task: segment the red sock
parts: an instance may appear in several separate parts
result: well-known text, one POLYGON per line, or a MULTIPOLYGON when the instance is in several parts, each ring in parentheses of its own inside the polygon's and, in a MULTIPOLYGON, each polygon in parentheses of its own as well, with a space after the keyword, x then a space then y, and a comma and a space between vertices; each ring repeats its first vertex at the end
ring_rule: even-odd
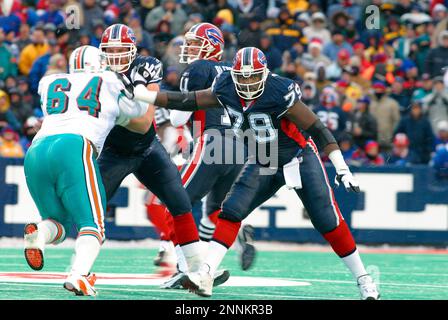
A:
POLYGON ((174 226, 173 216, 171 214, 168 210, 167 208, 165 213, 166 215, 166 222, 167 226, 169 229, 169 236, 170 240, 174 243, 177 242, 175 235, 174 226))
POLYGON ((216 228, 212 240, 217 242, 221 244, 227 248, 230 248, 234 242, 238 234, 242 222, 234 222, 219 218, 217 219, 216 228))
POLYGON ((177 241, 179 245, 183 245, 198 241, 199 241, 199 237, 195 221, 191 212, 189 212, 184 214, 173 217, 174 230, 177 241))
POLYGON ((146 205, 147 209, 147 214, 149 219, 154 225, 160 236, 160 240, 170 241, 172 229, 169 225, 167 215, 171 215, 166 211, 166 207, 163 205, 152 202, 152 203, 146 205))
POLYGON ((216 226, 218 219, 218 215, 220 214, 221 210, 222 209, 219 209, 215 211, 208 216, 209 220, 216 226))
POLYGON ((339 225, 333 230, 327 233, 323 234, 324 238, 329 242, 334 251, 338 256, 342 258, 352 253, 356 250, 356 245, 352 235, 345 221, 341 219, 339 225))

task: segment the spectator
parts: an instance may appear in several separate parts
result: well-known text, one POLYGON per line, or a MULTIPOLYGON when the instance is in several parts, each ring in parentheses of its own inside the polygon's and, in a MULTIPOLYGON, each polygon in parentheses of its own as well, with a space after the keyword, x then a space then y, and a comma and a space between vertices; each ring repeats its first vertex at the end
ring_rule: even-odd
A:
POLYGON ((346 120, 347 122, 346 114, 342 110, 339 105, 340 101, 338 95, 333 87, 325 87, 320 96, 320 106, 314 111, 324 125, 329 129, 336 139, 339 139, 339 136, 343 133, 346 128, 346 120))
POLYGON ((387 161, 387 163, 392 165, 404 167, 402 166, 408 166, 412 161, 413 156, 409 149, 409 145, 410 143, 408 138, 406 134, 402 133, 399 133, 394 136, 392 153, 390 157, 387 161))
POLYGON ((356 105, 353 111, 349 116, 349 128, 355 144, 359 147, 364 146, 368 140, 377 140, 378 132, 378 125, 375 117, 371 115, 369 111, 370 100, 366 95, 358 100, 356 105))
POLYGON ((40 120, 33 116, 31 116, 24 122, 23 131, 23 135, 20 139, 20 145, 21 145, 24 152, 26 152, 30 146, 34 137, 39 130, 42 124, 42 120, 40 120))
POLYGON ((130 19, 129 23, 129 27, 133 30, 136 37, 137 47, 142 47, 148 49, 151 53, 155 54, 155 47, 153 35, 152 35, 141 27, 140 17, 135 16, 130 19))
POLYGON ((350 59, 350 53, 349 51, 345 49, 341 49, 338 53, 337 55, 337 59, 332 59, 334 62, 329 65, 326 69, 326 75, 327 79, 334 81, 338 80, 341 76, 344 69, 349 67, 350 59))
POLYGON ((322 54, 322 43, 320 39, 312 39, 308 46, 308 52, 304 53, 302 58, 302 62, 304 66, 307 70, 311 71, 315 70, 316 65, 320 62, 327 67, 331 64, 331 61, 326 56, 322 54))
POLYGON ((90 40, 91 45, 95 47, 99 47, 99 44, 100 46, 102 36, 106 28, 105 25, 102 20, 97 20, 92 23, 93 29, 93 31, 90 40))
POLYGON ((51 0, 53 1, 49 1, 48 7, 40 17, 40 22, 41 20, 44 24, 49 23, 51 23, 57 26, 61 25, 64 21, 64 16, 62 12, 60 10, 62 5, 62 1, 60 0, 51 0))
POLYGON ((436 177, 440 179, 448 179, 448 144, 446 144, 444 148, 440 148, 436 151, 431 163, 432 167, 435 169, 436 173, 436 177))
POLYGON ((420 35, 415 39, 414 40, 411 45, 412 51, 410 55, 410 57, 416 64, 420 74, 425 72, 425 65, 428 53, 429 53, 430 47, 430 39, 427 33, 420 35))
POLYGON ((181 50, 180 46, 184 44, 183 43, 184 39, 183 36, 178 36, 176 37, 170 41, 166 49, 165 53, 161 59, 161 60, 165 66, 171 66, 176 68, 179 72, 180 73, 182 73, 185 69, 187 65, 185 64, 181 64, 179 61, 179 55, 181 51, 181 50))
POLYGON ((433 131, 436 132, 438 121, 448 121, 448 95, 447 88, 444 88, 443 77, 439 76, 435 78, 434 77, 432 93, 426 96, 423 100, 423 104, 424 110, 427 115, 432 127, 433 131))
POLYGON ((305 36, 309 41, 312 39, 320 39, 323 45, 324 46, 331 42, 331 36, 330 32, 326 27, 326 19, 325 15, 321 12, 314 12, 311 17, 311 25, 307 27, 303 30, 305 36))
POLYGON ((234 32, 234 28, 233 26, 226 23, 223 23, 220 27, 221 30, 224 38, 225 47, 224 48, 224 52, 222 56, 222 61, 232 62, 236 53, 238 49, 238 41, 236 36, 234 32))
POLYGON ((239 48, 246 47, 255 47, 259 48, 263 51, 265 51, 264 50, 260 48, 260 42, 263 32, 261 29, 260 24, 261 22, 259 17, 252 17, 249 21, 248 27, 244 29, 239 33, 238 40, 238 46, 239 48))
POLYGON ((99 5, 98 5, 96 0, 83 0, 83 4, 80 19, 80 25, 82 25, 88 32, 92 34, 94 31, 95 24, 98 20, 103 18, 104 12, 99 5))
POLYGON ((9 91, 10 103, 10 109, 14 115, 17 120, 21 123, 24 123, 26 119, 34 113, 33 107, 32 103, 28 102, 22 100, 22 95, 18 89, 19 88, 13 88, 9 91))
POLYGON ((324 46, 323 50, 323 54, 329 58, 330 60, 335 61, 338 57, 339 52, 343 49, 344 49, 349 52, 348 53, 348 59, 353 54, 353 50, 351 45, 347 42, 345 41, 345 37, 343 33, 339 30, 335 30, 332 34, 332 40, 324 46))
POLYGON ((403 83, 404 85, 404 79, 401 77, 396 77, 394 82, 392 84, 390 97, 396 101, 398 103, 400 111, 400 115, 402 116, 407 114, 409 109, 409 105, 411 100, 411 96, 410 95, 405 93, 403 83))
POLYGON ((0 140, 1 140, 0 147, 0 157, 7 158, 23 158, 24 152, 19 142, 19 136, 11 127, 6 127, 1 131, 1 135, 0 140))
POLYGON ((353 142, 352 136, 349 133, 345 132, 341 134, 341 135, 338 142, 341 152, 346 163, 350 165, 352 160, 353 155, 356 150, 356 148, 353 142))
POLYGON ((313 111, 319 107, 319 96, 318 96, 316 87, 315 82, 315 77, 314 73, 311 73, 312 76, 313 74, 314 80, 310 80, 310 75, 306 74, 305 75, 305 80, 301 87, 302 91, 302 95, 301 100, 309 107, 310 107, 313 111))
POLYGON ((283 53, 285 51, 291 48, 297 41, 305 43, 305 39, 300 31, 295 24, 289 12, 286 8, 280 10, 278 17, 273 25, 266 30, 266 33, 272 37, 272 41, 274 46, 283 53))
POLYGON ((434 48, 429 51, 426 58, 425 71, 427 73, 429 73, 432 78, 439 75, 443 75, 442 70, 446 65, 446 58, 448 55, 448 30, 440 32, 439 46, 434 48))
POLYGON ((0 130, 1 130, 7 127, 11 127, 12 129, 17 131, 20 130, 21 125, 10 109, 10 102, 8 94, 2 90, 0 90, 0 130))
POLYGON ((386 93, 386 87, 384 83, 380 82, 375 82, 372 87, 374 90, 374 95, 371 100, 370 107, 370 112, 375 118, 378 125, 378 142, 383 153, 387 153, 391 150, 391 146, 394 130, 400 119, 400 111, 398 103, 387 94, 386 93))
POLYGON ((165 52, 167 46, 170 41, 175 37, 173 33, 171 31, 171 26, 169 21, 165 20, 161 20, 158 25, 154 37, 154 42, 156 49, 156 55, 159 56, 163 56, 165 52))
POLYGON ((411 46, 416 36, 415 31, 413 27, 413 25, 408 23, 405 27, 405 34, 398 38, 393 44, 393 45, 395 49, 396 57, 401 60, 404 60, 409 58, 411 53, 411 46))
POLYGON ((421 101, 412 101, 410 114, 402 119, 395 130, 395 134, 400 133, 405 133, 408 137, 410 141, 410 150, 415 153, 415 158, 411 160, 413 164, 428 164, 434 144, 434 135, 429 121, 423 114, 422 105, 421 101))
POLYGON ((19 64, 18 64, 20 72, 24 75, 28 76, 30 72, 32 65, 36 59, 45 54, 48 50, 49 46, 46 42, 43 27, 35 27, 32 33, 31 40, 32 38, 32 43, 26 46, 21 53, 19 59, 19 64))
POLYGON ((188 19, 187 16, 182 8, 178 7, 175 0, 162 0, 160 6, 156 7, 148 13, 147 17, 146 15, 144 26, 147 31, 152 32, 157 32, 157 30, 161 21, 164 20, 170 23, 171 28, 171 32, 175 35, 181 34, 183 30, 184 25, 188 19))
POLYGON ((15 62, 15 60, 9 48, 4 41, 5 39, 5 34, 2 28, 0 28, 0 80, 6 80, 7 77, 13 76, 13 77, 17 76, 17 66, 15 62))
POLYGON ((264 5, 264 1, 260 0, 236 0, 236 10, 238 26, 242 29, 248 28, 249 20, 255 16, 259 17, 263 21, 266 17, 266 9, 264 5))
POLYGON ((282 56, 280 51, 274 46, 273 46, 271 37, 265 34, 263 34, 260 39, 260 44, 258 48, 263 51, 266 57, 267 61, 268 68, 273 71, 281 67, 282 63, 282 56))
POLYGON ((67 60, 62 54, 58 53, 51 56, 49 62, 47 70, 45 74, 45 76, 47 76, 53 74, 65 73, 68 71, 67 68, 67 60))
POLYGON ((380 152, 380 148, 378 142, 369 139, 363 147, 359 147, 352 155, 352 159, 351 164, 361 166, 381 166, 385 164, 384 156, 380 152))
POLYGON ((439 122, 438 121, 437 127, 435 131, 436 133, 435 144, 435 148, 434 148, 436 151, 441 148, 446 147, 444 146, 448 144, 448 122, 447 120, 443 120, 439 122))
POLYGON ((23 22, 20 26, 20 29, 19 34, 15 43, 17 46, 20 53, 23 49, 25 47, 29 44, 31 43, 30 36, 30 28, 28 24, 24 23, 23 22))
POLYGON ((412 99, 415 100, 424 100, 428 95, 432 93, 433 86, 433 82, 429 74, 425 73, 421 75, 421 81, 418 87, 412 94, 412 99))
POLYGON ((317 74, 316 81, 316 88, 318 92, 319 95, 325 87, 331 85, 331 81, 328 80, 326 74, 326 70, 325 66, 321 63, 318 63, 316 66, 316 76, 317 74))
POLYGON ((51 56, 60 52, 60 49, 55 40, 49 40, 49 51, 45 54, 35 60, 33 64, 28 77, 30 86, 30 89, 33 94, 37 94, 38 85, 40 80, 44 75, 46 73, 51 56))

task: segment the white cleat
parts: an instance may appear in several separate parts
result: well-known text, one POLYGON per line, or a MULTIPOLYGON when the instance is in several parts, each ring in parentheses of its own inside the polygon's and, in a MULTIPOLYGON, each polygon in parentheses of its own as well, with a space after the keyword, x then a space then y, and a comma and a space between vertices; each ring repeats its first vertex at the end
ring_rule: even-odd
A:
POLYGON ((43 254, 45 245, 39 236, 38 226, 34 223, 29 223, 25 225, 24 232, 24 254, 27 262, 30 267, 34 270, 41 270, 44 265, 44 256, 43 254))
POLYGON ((182 276, 181 281, 183 287, 200 296, 205 297, 211 297, 212 293, 213 283, 213 278, 208 272, 201 270, 202 271, 186 273, 182 276))
POLYGON ((360 291, 361 299, 364 300, 379 300, 380 296, 380 294, 377 289, 376 285, 370 275, 366 274, 367 275, 360 276, 357 280, 358 287, 360 291))
MULTIPOLYGON (((185 274, 186 276, 186 273, 179 271, 178 271, 169 279, 160 285, 160 288, 165 289, 183 289, 182 283, 182 279, 185 274)), ((213 282, 213 287, 218 286, 224 283, 229 279, 230 275, 229 271, 224 269, 222 270, 217 270, 214 275, 213 282)))
POLYGON ((73 292, 77 295, 82 296, 96 296, 97 292, 94 287, 95 281, 96 283, 96 278, 95 274, 90 274, 86 276, 76 275, 71 273, 66 279, 63 285, 63 287, 69 291, 73 292))

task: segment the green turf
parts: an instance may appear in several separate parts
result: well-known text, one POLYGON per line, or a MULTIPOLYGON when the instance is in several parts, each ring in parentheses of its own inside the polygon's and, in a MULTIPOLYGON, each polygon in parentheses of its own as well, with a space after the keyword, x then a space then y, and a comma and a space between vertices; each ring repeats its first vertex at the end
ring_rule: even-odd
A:
MULTIPOLYGON (((228 268, 233 276, 247 276, 291 279, 310 282, 311 286, 287 287, 219 287, 214 289, 212 299, 286 300, 333 299, 359 299, 359 293, 351 276, 343 264, 333 253, 313 252, 259 252, 254 267, 248 271, 243 271, 239 268, 235 251, 229 251, 221 267, 228 268)), ((448 255, 414 254, 366 254, 362 256, 365 265, 379 269, 380 290, 383 299, 448 299, 448 255)), ((84 297, 76 297, 57 284, 33 284, 0 282, 0 299, 119 299, 123 300, 134 299, 156 299, 185 300, 201 298, 182 290, 162 290, 155 286, 116 286, 96 285, 99 294, 96 298, 84 297)), ((94 272, 121 273, 157 273, 152 261, 156 250, 132 249, 102 249, 94 267, 94 272)), ((25 262, 22 249, 0 249, 0 272, 9 272, 32 271, 25 262)), ((51 272, 66 272, 72 255, 72 249, 47 248, 45 266, 42 271, 51 272)))

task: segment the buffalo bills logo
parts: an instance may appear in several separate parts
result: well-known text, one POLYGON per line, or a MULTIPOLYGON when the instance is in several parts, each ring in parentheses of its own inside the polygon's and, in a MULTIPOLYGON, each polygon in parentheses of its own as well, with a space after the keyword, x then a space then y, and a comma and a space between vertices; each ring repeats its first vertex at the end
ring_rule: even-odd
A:
POLYGON ((127 36, 131 41, 135 43, 136 42, 136 38, 134 32, 130 29, 128 29, 127 32, 127 36))
POLYGON ((223 44, 224 42, 220 34, 216 29, 211 28, 205 30, 205 33, 207 37, 213 45, 223 44))
POLYGON ((257 56, 258 60, 262 65, 266 65, 267 63, 267 61, 265 55, 260 51, 259 51, 257 56))

